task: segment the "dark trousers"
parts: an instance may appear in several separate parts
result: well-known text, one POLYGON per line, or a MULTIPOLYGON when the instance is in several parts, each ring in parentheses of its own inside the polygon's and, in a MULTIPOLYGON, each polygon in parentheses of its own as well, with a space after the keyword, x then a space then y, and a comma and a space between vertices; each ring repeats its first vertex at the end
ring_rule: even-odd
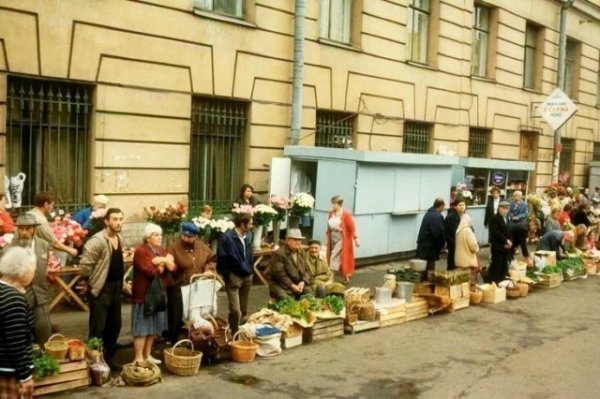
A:
POLYGON ((455 250, 456 246, 455 243, 452 243, 448 242, 447 247, 448 252, 447 257, 447 270, 454 270, 455 268, 455 250))
POLYGON ((246 316, 247 312, 248 299, 252 282, 252 275, 243 278, 231 273, 226 277, 225 288, 229 304, 229 315, 228 319, 231 330, 233 334, 238 331, 238 327, 246 316))
POLYGON ((516 249, 516 248, 520 246, 522 254, 525 258, 529 256, 527 245, 527 238, 528 232, 527 227, 520 225, 514 225, 511 229, 512 239, 513 237, 513 241, 512 254, 516 249))
POLYGON ((121 300, 122 282, 107 282, 97 297, 90 295, 90 299, 89 306, 90 310, 89 321, 89 338, 94 337, 102 338, 103 342, 105 356, 109 359, 113 357, 116 351, 117 343, 121 328, 122 321, 121 314, 121 300))
POLYGON ((493 282, 498 283, 506 279, 506 277, 508 274, 508 262, 509 257, 507 251, 492 251, 491 255, 492 257, 491 262, 489 267, 488 282, 493 282))
POLYGON ((174 344, 178 341, 179 334, 183 326, 183 303, 180 285, 171 285, 166 288, 168 304, 167 305, 168 329, 163 335, 174 344))

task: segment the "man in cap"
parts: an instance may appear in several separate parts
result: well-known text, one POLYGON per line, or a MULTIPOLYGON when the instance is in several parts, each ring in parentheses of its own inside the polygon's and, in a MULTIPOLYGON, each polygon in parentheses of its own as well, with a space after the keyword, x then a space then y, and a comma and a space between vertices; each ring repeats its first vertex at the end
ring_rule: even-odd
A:
POLYGON ((216 274, 216 257, 209 247, 198 238, 200 231, 198 227, 192 222, 186 222, 181 224, 181 230, 179 238, 169 246, 167 252, 173 256, 175 265, 175 270, 170 272, 168 284, 166 288, 167 293, 168 305, 167 313, 169 329, 165 333, 165 337, 174 343, 178 340, 178 336, 183 324, 183 301, 181 291, 181 286, 190 284, 190 277, 195 274, 216 274))
POLYGON ((93 212, 107 207, 109 200, 107 196, 102 194, 100 194, 93 197, 92 203, 91 205, 81 209, 73 215, 72 219, 79 223, 84 229, 88 229, 91 218, 93 212))
POLYGON ((20 215, 17 219, 16 224, 18 235, 11 244, 11 246, 18 246, 31 249, 36 256, 36 268, 33 280, 26 290, 25 296, 34 318, 34 328, 35 342, 41 345, 47 341, 51 334, 51 321, 48 307, 49 295, 46 273, 48 266, 54 266, 58 263, 58 259, 52 254, 47 243, 35 236, 36 228, 40 225, 36 221, 33 215, 27 213, 20 215))
POLYGON ((78 252, 75 248, 67 246, 59 241, 52 232, 47 218, 52 210, 54 209, 54 196, 48 192, 40 192, 35 195, 33 202, 33 209, 28 212, 28 214, 32 215, 38 224, 38 226, 35 231, 36 237, 37 237, 47 242, 49 246, 59 251, 65 252, 74 257, 77 256, 78 252))
POLYGON ((498 283, 506 278, 508 271, 508 265, 509 255, 512 250, 512 243, 510 233, 508 227, 508 222, 507 217, 510 205, 508 201, 501 201, 498 207, 498 211, 489 221, 489 240, 491 248, 491 263, 489 267, 489 280, 498 283))
POLYGON ((252 230, 253 224, 252 215, 245 213, 240 213, 235 215, 234 222, 235 228, 228 230, 221 236, 217 252, 217 269, 219 273, 224 279, 226 292, 229 304, 229 321, 230 327, 233 333, 237 332, 238 327, 246 316, 249 294, 252 284, 253 258, 252 243, 248 234, 252 230))
POLYGON ((306 271, 306 256, 304 251, 301 247, 303 238, 300 229, 294 228, 290 228, 287 233, 285 244, 272 255, 270 264, 266 272, 266 277, 269 284, 269 291, 272 298, 280 300, 292 295, 297 299, 306 294, 314 293, 310 287, 310 283, 308 275, 306 271))
POLYGON ((80 266, 83 276, 89 277, 90 294, 89 338, 96 337, 102 338, 104 347, 104 354, 110 364, 117 348, 117 341, 121 328, 121 293, 123 286, 124 267, 122 239, 120 234, 124 216, 122 211, 117 208, 109 208, 104 217, 105 228, 91 237, 85 244, 80 261, 80 266))

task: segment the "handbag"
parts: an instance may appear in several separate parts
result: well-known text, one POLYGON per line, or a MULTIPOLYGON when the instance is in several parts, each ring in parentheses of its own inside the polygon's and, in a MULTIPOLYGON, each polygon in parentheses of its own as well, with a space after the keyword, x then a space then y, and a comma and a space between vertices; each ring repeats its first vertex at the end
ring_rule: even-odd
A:
POLYGON ((167 310, 167 300, 166 293, 161 280, 159 276, 155 276, 145 295, 144 300, 144 316, 151 316, 158 312, 167 310))

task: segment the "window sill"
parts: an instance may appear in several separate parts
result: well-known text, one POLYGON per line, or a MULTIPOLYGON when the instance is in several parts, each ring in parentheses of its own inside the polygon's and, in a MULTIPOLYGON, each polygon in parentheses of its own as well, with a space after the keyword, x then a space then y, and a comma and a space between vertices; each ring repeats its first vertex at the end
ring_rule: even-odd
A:
POLYGON ((543 94, 540 90, 533 88, 531 88, 523 87, 522 90, 528 92, 535 94, 543 94))
POLYGON ((348 50, 358 52, 362 52, 362 49, 358 47, 353 46, 353 45, 340 42, 334 41, 324 38, 319 38, 318 41, 319 43, 335 47, 337 47, 348 50))
POLYGON ((436 67, 432 65, 426 64, 424 64, 417 62, 409 60, 406 60, 406 63, 409 65, 417 67, 434 71, 437 71, 440 70, 436 67))
POLYGON ((223 22, 230 23, 246 27, 253 28, 257 28, 257 25, 248 21, 231 16, 221 15, 223 14, 218 14, 208 11, 197 9, 193 9, 193 13, 198 16, 223 22))
POLYGON ((476 80, 478 80, 484 82, 492 83, 496 83, 496 80, 491 78, 475 75, 471 75, 471 79, 476 80))

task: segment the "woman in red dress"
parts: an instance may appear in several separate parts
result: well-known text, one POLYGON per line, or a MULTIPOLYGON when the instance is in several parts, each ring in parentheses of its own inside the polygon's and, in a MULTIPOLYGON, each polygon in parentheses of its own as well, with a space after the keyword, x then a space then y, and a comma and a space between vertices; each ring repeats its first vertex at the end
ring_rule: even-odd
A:
POLYGON ((334 195, 331 200, 332 207, 329 216, 327 234, 327 258, 331 269, 340 273, 344 279, 344 284, 348 285, 351 277, 355 269, 354 246, 359 246, 358 236, 356 232, 354 218, 350 213, 342 208, 343 202, 343 197, 339 195, 334 195))

